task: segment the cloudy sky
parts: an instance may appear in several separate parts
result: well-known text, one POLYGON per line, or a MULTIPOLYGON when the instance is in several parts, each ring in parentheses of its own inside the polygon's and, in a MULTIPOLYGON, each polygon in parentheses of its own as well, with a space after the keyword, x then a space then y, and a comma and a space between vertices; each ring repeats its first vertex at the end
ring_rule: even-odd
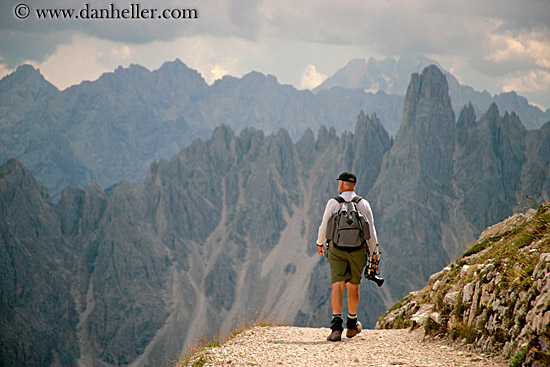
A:
POLYGON ((0 77, 12 72, 18 65, 29 63, 39 68, 48 80, 61 89, 85 80, 96 80, 102 73, 135 63, 153 70, 161 66, 163 62, 178 58, 190 67, 199 71, 209 83, 227 74, 240 76, 253 70, 276 76, 280 82, 291 84, 300 89, 314 87, 354 58, 377 59, 407 55, 424 55, 437 61, 463 84, 469 85, 480 91, 485 89, 492 94, 514 90, 544 109, 550 108, 550 0, 275 0, 100 0, 2 0, 0 7, 0 77), (197 9, 198 19, 81 19, 87 14, 92 17, 93 9, 109 8, 111 3, 120 10, 139 4, 141 9, 176 10, 174 15, 185 14, 180 9, 197 9), (37 8, 74 8, 80 19, 64 20, 38 19, 37 8))

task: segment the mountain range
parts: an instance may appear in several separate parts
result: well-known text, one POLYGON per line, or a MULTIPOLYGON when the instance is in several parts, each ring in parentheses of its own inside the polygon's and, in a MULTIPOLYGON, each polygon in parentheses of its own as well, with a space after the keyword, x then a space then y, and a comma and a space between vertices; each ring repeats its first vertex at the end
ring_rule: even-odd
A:
MULTIPOLYGON (((474 240, 483 228, 506 217, 523 194, 546 200, 550 191, 550 122, 535 130, 527 130, 514 112, 501 115, 495 103, 478 119, 472 105, 465 106, 456 122, 446 76, 434 65, 412 75, 404 100, 402 125, 393 140, 377 115, 358 114, 354 131, 338 134, 334 127, 307 128, 296 142, 285 128, 269 133, 248 126, 237 133, 226 124, 215 128, 209 139, 197 139, 170 160, 161 159, 150 164, 147 177, 140 184, 123 181, 105 190, 91 181, 84 189, 68 184, 56 204, 46 189, 18 159, 10 159, 0 167, 0 261, 3 271, 0 277, 0 360, 6 365, 59 366, 153 365, 170 359, 200 335, 231 329, 241 318, 268 315, 290 325, 326 326, 330 318, 330 279, 327 261, 316 254, 316 233, 326 201, 337 193, 337 175, 344 170, 356 171, 359 183, 356 191, 370 201, 383 255, 381 271, 387 282, 381 289, 366 281, 362 287, 359 317, 370 328, 385 310, 410 291, 424 285, 429 276, 465 250, 464 244, 474 240)), ((134 67, 120 73, 135 72, 131 80, 150 74, 134 67)), ((110 84, 113 90, 132 90, 131 85, 110 84)), ((201 102, 189 96, 188 112, 201 102)), ((270 78, 255 74, 242 78, 257 78, 269 83, 270 78)), ((97 131, 96 141, 108 138, 97 131)), ((219 83, 240 82, 230 77, 219 83)), ((110 83, 108 74, 101 83, 110 83)), ((27 68, 38 79, 41 75, 27 68)), ((23 116, 34 111, 19 111, 23 116)))
MULTIPOLYGON (((471 102, 477 114, 481 114, 487 110, 492 103, 496 103, 503 111, 515 112, 519 116, 527 129, 537 129, 550 119, 550 108, 543 112, 540 108, 530 104, 527 99, 512 91, 492 95, 486 91, 480 92, 469 86, 463 85, 449 72, 444 70, 438 62, 423 56, 404 56, 396 60, 392 57, 381 60, 371 58, 367 61, 363 59, 354 59, 314 89, 315 93, 335 87, 340 87, 352 89, 361 89, 367 92, 383 92, 393 95, 404 95, 408 86, 409 76, 431 65, 436 65, 446 75, 449 87, 449 92, 454 110, 456 115, 471 102)), ((393 135, 400 126, 387 126, 388 131, 393 135)))
MULTIPOLYGON (((54 201, 59 201, 62 190, 68 185, 84 188, 90 180, 105 189, 121 181, 141 182, 146 176, 148 168, 152 162, 175 155, 198 137, 206 139, 219 124, 229 125, 237 133, 247 127, 254 127, 268 134, 284 128, 295 143, 309 127, 316 132, 321 126, 334 127, 337 134, 353 130, 357 114, 361 111, 371 114, 375 113, 391 136, 396 136, 401 124, 405 90, 411 74, 435 62, 424 57, 410 58, 362 61, 356 59, 326 81, 314 93, 307 90, 300 91, 289 85, 280 84, 274 76, 252 72, 240 78, 226 76, 209 87, 199 73, 177 60, 165 63, 158 70, 150 71, 138 65, 117 69, 92 82, 85 82, 60 91, 30 65, 22 65, 13 73, 0 80, 0 164, 14 157, 31 169, 35 177, 47 187, 54 201), (340 74, 349 75, 344 81, 340 74)), ((471 101, 477 115, 485 112, 494 100, 503 111, 515 111, 528 129, 537 129, 550 119, 550 109, 544 113, 513 92, 492 97, 487 93, 478 93, 470 87, 462 86, 447 72, 455 115, 471 101)))

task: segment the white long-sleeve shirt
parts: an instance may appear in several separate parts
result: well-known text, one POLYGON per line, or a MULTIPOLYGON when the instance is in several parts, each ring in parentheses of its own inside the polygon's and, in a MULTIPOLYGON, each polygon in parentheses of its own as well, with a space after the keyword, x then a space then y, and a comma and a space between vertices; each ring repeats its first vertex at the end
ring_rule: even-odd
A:
MULTIPOLYGON (((375 229, 372 211, 370 205, 367 200, 363 198, 357 205, 357 210, 367 218, 369 224, 371 237, 368 242, 372 253, 374 253, 375 249, 378 244, 377 234, 375 229)), ((332 197, 327 203, 321 224, 318 231, 317 245, 323 245, 326 241, 326 230, 328 221, 331 215, 338 212, 341 204, 332 197)), ((343 199, 349 202, 357 195, 354 191, 346 191, 340 195, 343 199)))

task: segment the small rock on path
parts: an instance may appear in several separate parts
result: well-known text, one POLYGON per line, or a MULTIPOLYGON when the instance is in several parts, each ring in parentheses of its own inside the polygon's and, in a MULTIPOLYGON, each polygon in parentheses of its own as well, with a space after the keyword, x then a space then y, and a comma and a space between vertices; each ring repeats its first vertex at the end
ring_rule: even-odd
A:
POLYGON ((380 330, 366 329, 352 339, 343 338, 342 342, 330 342, 325 339, 331 333, 329 328, 312 328, 282 326, 278 327, 257 327, 244 332, 219 347, 209 349, 204 356, 207 361, 203 366, 329 366, 424 367, 449 367, 453 366, 476 367, 502 367, 507 365, 493 360, 486 356, 461 348, 457 345, 436 339, 424 339, 422 330, 380 330))

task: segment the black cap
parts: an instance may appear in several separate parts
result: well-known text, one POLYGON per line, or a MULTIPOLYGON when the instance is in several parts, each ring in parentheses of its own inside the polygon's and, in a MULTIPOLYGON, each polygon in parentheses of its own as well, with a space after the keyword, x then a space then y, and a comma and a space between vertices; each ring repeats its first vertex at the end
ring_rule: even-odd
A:
POLYGON ((344 172, 340 174, 340 176, 336 179, 338 180, 347 182, 356 183, 357 181, 356 175, 350 172, 344 172))

